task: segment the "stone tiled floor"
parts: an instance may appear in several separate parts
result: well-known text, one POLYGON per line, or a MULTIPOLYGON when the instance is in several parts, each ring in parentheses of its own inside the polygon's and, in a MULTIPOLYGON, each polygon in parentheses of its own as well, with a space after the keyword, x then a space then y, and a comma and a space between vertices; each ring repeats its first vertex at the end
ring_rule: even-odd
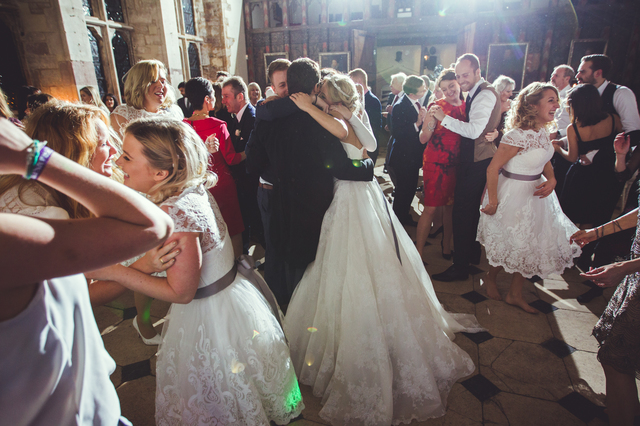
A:
MULTIPOLYGON (((603 372, 596 358, 597 345, 590 333, 613 291, 607 290, 587 303, 580 304, 576 299, 591 289, 574 269, 542 281, 527 282, 524 290, 525 298, 544 313, 532 315, 512 306, 486 298, 480 272, 463 281, 450 283, 432 282, 441 302, 448 311, 475 314, 481 324, 489 330, 484 334, 457 334, 455 342, 469 353, 477 367, 472 375, 455 384, 449 396, 447 413, 443 417, 411 425, 479 425, 483 424, 514 425, 606 425, 607 421, 603 410, 605 383, 603 372)), ((107 349, 118 365, 112 379, 120 397, 123 414, 137 426, 154 425, 155 367, 155 347, 144 346, 131 324, 135 313, 132 294, 127 294, 109 305, 94 310, 107 349)), ((320 399, 312 396, 310 388, 301 386, 306 407, 302 418, 293 423, 298 426, 328 424, 319 417, 320 399)), ((423 252, 429 274, 441 272, 451 263, 441 258, 439 239, 433 239, 423 252)), ((154 301, 151 315, 160 331, 169 303, 154 301)), ((391 192, 388 176, 377 166, 376 174, 387 195, 391 192)), ((498 284, 503 295, 508 290, 510 275, 500 274, 498 284)), ((479 267, 482 272, 488 269, 484 259, 479 267)), ((422 211, 416 198, 413 209, 422 211)), ((262 254, 258 246, 255 254, 258 259, 262 254)), ((412 238, 416 228, 407 228, 412 238)))

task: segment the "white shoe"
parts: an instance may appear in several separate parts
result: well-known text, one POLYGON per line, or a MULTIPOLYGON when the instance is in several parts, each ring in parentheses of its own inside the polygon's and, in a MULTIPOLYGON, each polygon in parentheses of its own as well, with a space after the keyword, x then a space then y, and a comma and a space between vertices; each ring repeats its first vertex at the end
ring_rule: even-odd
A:
POLYGON ((133 320, 133 326, 134 328, 138 333, 144 344, 147 345, 151 346, 158 345, 163 342, 162 341, 162 337, 158 334, 156 334, 153 338, 149 339, 145 338, 140 332, 137 322, 137 315, 133 320))

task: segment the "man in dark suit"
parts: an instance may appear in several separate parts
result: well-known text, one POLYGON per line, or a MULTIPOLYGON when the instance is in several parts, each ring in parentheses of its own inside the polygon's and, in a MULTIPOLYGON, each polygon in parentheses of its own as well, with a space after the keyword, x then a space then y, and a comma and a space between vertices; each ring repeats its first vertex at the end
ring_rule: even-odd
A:
POLYGON ((190 118, 193 113, 193 108, 186 98, 185 95, 185 89, 186 83, 182 81, 178 86, 179 91, 182 97, 176 101, 178 105, 182 111, 185 118, 190 118))
POLYGON ((368 152, 369 156, 375 164, 378 156, 380 144, 382 140, 382 109, 380 100, 369 90, 368 83, 368 78, 366 73, 362 68, 357 68, 349 72, 349 76, 356 84, 360 84, 364 89, 364 96, 365 110, 367 113, 372 130, 377 142, 376 150, 372 152, 368 152))
MULTIPOLYGON (((315 259, 323 217, 333 198, 334 178, 349 180, 367 181, 373 179, 373 162, 369 159, 355 162, 349 159, 340 142, 305 112, 297 111, 291 115, 271 121, 259 121, 254 131, 250 155, 260 157, 265 154, 274 173, 273 206, 270 232, 277 261, 284 263, 286 273, 285 282, 287 298, 279 303, 287 303, 308 264, 315 259)), ((290 93, 304 93, 311 94, 319 81, 320 73, 316 63, 307 58, 300 58, 293 62, 287 71, 287 83, 290 93)))
POLYGON ((427 112, 419 101, 427 90, 425 83, 419 76, 408 76, 403 85, 403 91, 406 95, 393 107, 392 116, 392 135, 394 139, 394 144, 388 168, 390 173, 395 176, 395 195, 393 205, 394 211, 402 224, 408 226, 417 226, 410 213, 411 204, 415 195, 420 169, 423 163, 422 157, 425 146, 419 142, 419 133, 425 116, 427 112))
MULTIPOLYGON (((229 131, 234 148, 237 153, 244 152, 255 123, 255 109, 248 100, 248 92, 247 87, 241 77, 233 76, 224 80, 222 84, 222 102, 230 113, 235 114, 235 118, 229 121, 229 131)), ((264 236, 261 219, 257 203, 258 173, 247 173, 244 162, 230 167, 231 173, 236 183, 239 202, 245 228, 243 235, 243 251, 247 254, 252 237, 264 246, 264 236)))

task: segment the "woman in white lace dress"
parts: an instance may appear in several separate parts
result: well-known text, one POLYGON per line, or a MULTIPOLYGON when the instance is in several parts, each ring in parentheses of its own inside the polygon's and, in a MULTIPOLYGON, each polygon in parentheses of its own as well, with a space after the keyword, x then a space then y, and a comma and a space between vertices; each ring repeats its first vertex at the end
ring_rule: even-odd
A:
MULTIPOLYGON (((135 64, 127 73, 124 79, 124 104, 117 106, 111 114, 111 126, 123 138, 127 123, 138 118, 153 117, 167 117, 179 120, 184 118, 182 111, 174 101, 174 94, 166 79, 167 71, 163 63, 157 60, 142 60, 135 64)), ((144 295, 136 292, 134 293, 135 305, 138 315, 134 318, 134 325, 144 343, 148 345, 157 345, 161 342, 161 338, 154 329, 149 317, 151 299, 144 295)))
POLYGON ((158 425, 268 425, 270 421, 283 425, 300 414, 304 407, 283 332, 268 300, 244 275, 247 271, 235 266, 231 241, 217 205, 207 188, 215 182, 215 176, 207 171, 208 152, 200 137, 185 123, 162 118, 139 120, 129 125, 125 134, 122 156, 116 162, 124 171, 126 185, 146 194, 171 216, 175 224, 175 231, 166 244, 177 241, 180 252, 165 277, 154 277, 118 264, 90 274, 95 278, 112 280, 155 298, 173 302, 163 330, 163 341, 159 348, 157 364, 156 421, 158 425))
MULTIPOLYGON (((369 182, 336 181, 333 200, 324 217, 316 260, 308 266, 291 299, 285 321, 285 330, 290 343, 293 362, 301 382, 312 387, 314 396, 322 397, 321 417, 334 425, 390 425, 445 415, 448 392, 457 380, 472 373, 475 368, 470 357, 453 342, 455 332, 483 330, 471 316, 457 316, 447 313, 439 303, 417 250, 385 199, 380 187, 374 179, 369 182)), ((352 131, 361 126, 356 115, 359 102, 354 85, 348 77, 338 75, 325 78, 320 96, 331 106, 333 115, 344 126, 343 147, 351 159, 362 159, 367 150, 375 150, 375 139, 364 131, 352 131)), ((315 117, 323 112, 313 110, 308 96, 297 94, 291 96, 300 108, 315 117)))
POLYGON ((496 286, 496 275, 503 269, 514 276, 505 301, 530 313, 538 312, 523 299, 522 290, 525 278, 530 278, 536 275, 544 278, 553 273, 559 274, 573 265, 573 258, 581 254, 578 245, 570 242, 570 237, 578 229, 562 212, 554 189, 556 182, 550 161, 554 152, 547 127, 554 119, 554 115, 559 106, 557 89, 550 84, 532 83, 521 91, 507 115, 506 130, 500 145, 487 170, 487 190, 482 203, 477 239, 485 248, 487 258, 491 266, 485 280, 488 296, 495 300, 503 300, 496 286))

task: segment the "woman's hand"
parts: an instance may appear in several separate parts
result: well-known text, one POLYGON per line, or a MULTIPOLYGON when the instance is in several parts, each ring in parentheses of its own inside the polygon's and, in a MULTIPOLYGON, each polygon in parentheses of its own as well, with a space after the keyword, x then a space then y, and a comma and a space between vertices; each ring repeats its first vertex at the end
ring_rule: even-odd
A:
POLYGON ((557 153, 561 153, 564 149, 564 144, 562 140, 553 139, 551 142, 555 152, 557 153))
POLYGON ((550 195, 553 191, 557 183, 557 181, 553 178, 544 182, 540 185, 536 187, 537 190, 535 191, 533 195, 535 196, 539 196, 541 198, 545 198, 550 195))
POLYGON ((329 111, 335 111, 339 113, 343 118, 347 120, 351 119, 352 116, 352 112, 342 104, 335 104, 337 105, 332 105, 329 107, 329 111))
POLYGON ((147 252, 146 255, 134 262, 131 266, 140 271, 147 274, 155 273, 164 271, 171 267, 175 262, 175 258, 181 253, 180 249, 173 250, 177 245, 179 241, 173 241, 172 243, 154 248, 147 252))
POLYGON ((487 141, 492 142, 499 136, 499 133, 497 129, 495 129, 495 130, 486 134, 485 137, 487 141))
POLYGON ((205 145, 209 153, 214 154, 219 151, 220 144, 218 139, 215 134, 211 134, 213 135, 208 136, 206 140, 205 141, 205 145))
POLYGON ((579 275, 590 280, 600 287, 616 287, 624 278, 627 275, 624 261, 612 264, 606 265, 595 269, 591 269, 587 272, 579 275))
POLYGON ((305 93, 300 92, 290 95, 290 99, 294 102, 299 109, 306 112, 310 111, 310 109, 314 107, 311 96, 305 93))
POLYGON ((614 150, 617 155, 621 156, 625 156, 629 152, 630 146, 630 137, 625 135, 625 133, 619 133, 616 137, 614 141, 614 150))
POLYGON ((597 238, 596 234, 595 229, 590 229, 588 230, 580 230, 573 234, 570 238, 571 243, 575 242, 581 247, 582 247, 591 242, 596 240, 597 238))
POLYGON ((496 213, 498 204, 496 203, 488 203, 485 207, 480 210, 483 213, 489 215, 493 215, 496 213))

